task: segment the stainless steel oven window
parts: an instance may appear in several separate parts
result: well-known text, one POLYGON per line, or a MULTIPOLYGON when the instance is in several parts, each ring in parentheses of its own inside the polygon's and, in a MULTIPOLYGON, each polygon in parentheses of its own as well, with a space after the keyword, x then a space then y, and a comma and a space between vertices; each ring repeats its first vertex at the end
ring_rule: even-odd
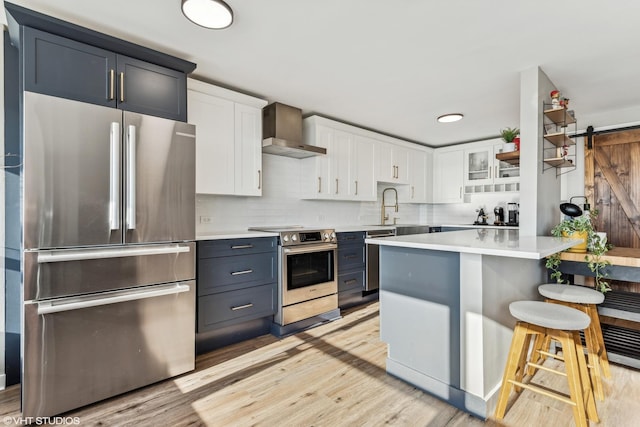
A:
POLYGON ((286 265, 284 270, 286 271, 285 282, 285 289, 290 290, 302 288, 333 281, 335 280, 335 249, 326 249, 318 251, 314 251, 307 248, 302 252, 285 253, 285 259, 286 265))

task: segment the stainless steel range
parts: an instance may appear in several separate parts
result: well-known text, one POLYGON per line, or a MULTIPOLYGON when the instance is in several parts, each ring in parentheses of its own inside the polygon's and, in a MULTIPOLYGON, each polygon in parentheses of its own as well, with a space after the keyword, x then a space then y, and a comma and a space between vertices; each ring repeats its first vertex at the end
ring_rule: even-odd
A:
POLYGON ((279 275, 278 310, 275 317, 275 323, 284 326, 338 309, 337 288, 337 239, 334 229, 309 229, 297 226, 287 227, 252 227, 251 230, 258 230, 279 233, 278 263, 279 267, 279 275))

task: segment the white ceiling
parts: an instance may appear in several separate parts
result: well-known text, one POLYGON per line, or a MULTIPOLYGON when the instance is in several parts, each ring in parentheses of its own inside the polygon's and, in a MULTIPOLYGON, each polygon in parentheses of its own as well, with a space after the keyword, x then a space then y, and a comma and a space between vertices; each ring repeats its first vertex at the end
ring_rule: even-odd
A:
POLYGON ((17 4, 198 63, 195 77, 270 100, 301 107, 304 114, 314 113, 434 147, 496 136, 501 128, 519 126, 519 72, 538 65, 571 101, 570 108, 575 110, 580 129, 640 122, 640 2, 634 0, 607 2, 600 0, 450 0, 446 1, 418 0, 226 0, 235 12, 235 23, 226 30, 208 30, 195 26, 182 15, 179 0, 119 0, 99 1, 77 0, 13 0, 17 4), (460 122, 448 124, 436 123, 436 115, 461 111, 466 117, 460 122))

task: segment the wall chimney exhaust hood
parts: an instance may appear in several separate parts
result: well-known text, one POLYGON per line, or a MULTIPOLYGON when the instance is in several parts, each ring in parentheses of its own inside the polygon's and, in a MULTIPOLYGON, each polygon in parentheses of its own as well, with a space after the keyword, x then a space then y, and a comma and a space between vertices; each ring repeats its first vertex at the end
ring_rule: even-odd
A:
POLYGON ((300 109, 276 102, 269 105, 263 108, 263 136, 262 153, 279 155, 301 159, 313 156, 326 154, 325 148, 302 143, 302 113, 300 109))

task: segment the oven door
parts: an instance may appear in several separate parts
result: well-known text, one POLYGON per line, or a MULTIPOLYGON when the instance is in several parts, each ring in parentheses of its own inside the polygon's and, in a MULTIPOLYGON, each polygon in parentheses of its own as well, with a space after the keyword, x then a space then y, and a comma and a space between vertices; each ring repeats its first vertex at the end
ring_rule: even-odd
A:
POLYGON ((295 247, 282 247, 282 274, 281 279, 282 293, 282 305, 285 306, 337 293, 337 244, 318 244, 316 245, 303 245, 295 247))

